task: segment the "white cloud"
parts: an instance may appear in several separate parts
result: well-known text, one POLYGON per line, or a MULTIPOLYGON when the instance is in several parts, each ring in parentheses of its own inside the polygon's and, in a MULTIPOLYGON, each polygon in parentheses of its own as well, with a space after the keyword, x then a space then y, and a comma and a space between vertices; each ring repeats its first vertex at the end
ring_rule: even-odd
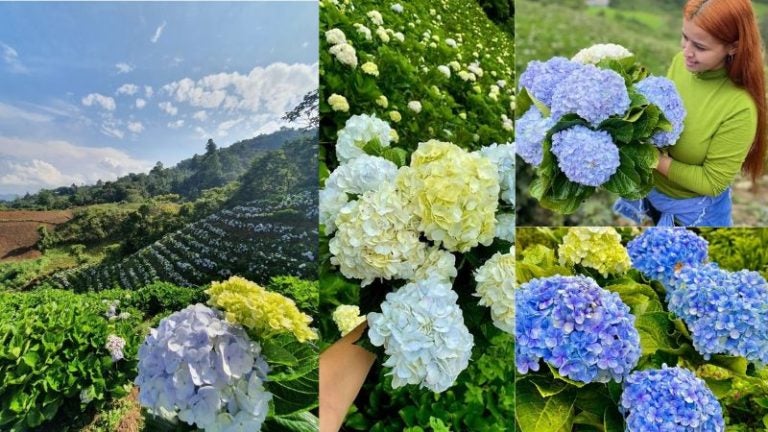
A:
POLYGON ((116 73, 121 74, 125 74, 130 72, 134 70, 136 68, 135 67, 127 63, 123 62, 119 63, 118 62, 115 66, 119 72, 116 73))
POLYGON ((140 122, 129 122, 127 126, 128 130, 136 134, 140 133, 141 132, 145 129, 142 123, 140 122))
POLYGON ((152 86, 147 85, 145 86, 144 87, 145 92, 145 96, 146 98, 150 98, 153 96, 154 92, 152 86))
POLYGON ((225 121, 219 124, 218 129, 217 127, 217 132, 219 136, 224 137, 228 135, 230 129, 242 122, 245 119, 241 117, 241 118, 225 121))
POLYGON ((52 117, 42 114, 31 112, 18 107, 0 102, 0 120, 19 120, 39 123, 52 121, 52 117))
POLYGON ((150 39, 152 43, 156 43, 158 41, 162 34, 167 23, 166 21, 162 21, 164 22, 156 29, 154 34, 151 39, 150 39))
POLYGON ((177 129, 183 126, 185 122, 184 120, 176 120, 178 121, 168 123, 167 126, 172 129, 177 129))
POLYGON ((13 73, 27 73, 29 72, 27 68, 21 61, 19 58, 18 53, 15 49, 8 45, 0 42, 0 46, 2 53, 2 58, 4 62, 7 66, 9 71, 13 73))
POLYGON ((135 106, 139 109, 141 109, 145 107, 146 106, 146 102, 144 99, 140 98, 137 98, 135 102, 135 106))
POLYGON ((139 87, 137 85, 128 83, 123 85, 117 89, 116 94, 125 94, 131 96, 135 94, 139 91, 139 87))
POLYGON ((170 102, 162 102, 157 105, 163 110, 163 111, 172 116, 174 116, 178 113, 178 109, 170 102))
POLYGON ((86 106, 91 106, 95 104, 99 105, 103 108, 109 111, 115 111, 116 105, 114 99, 110 97, 102 95, 98 93, 92 93, 81 99, 82 104, 86 106))
POLYGON ((308 47, 309 43, 310 42, 306 41, 302 43, 302 47, 304 48, 308 47))
POLYGON ((92 184, 100 179, 107 181, 132 172, 147 172, 152 166, 151 162, 136 159, 121 151, 110 147, 97 148, 80 146, 61 140, 41 141, 20 139, 0 136, 0 193, 17 193, 34 192, 42 188, 50 188, 74 184, 92 184))
POLYGON ((112 125, 106 123, 101 125, 101 132, 106 135, 109 136, 120 139, 124 138, 124 132, 116 127, 112 125))
POLYGON ((206 111, 205 110, 201 110, 194 113, 193 118, 202 122, 204 122, 208 119, 208 115, 206 111))

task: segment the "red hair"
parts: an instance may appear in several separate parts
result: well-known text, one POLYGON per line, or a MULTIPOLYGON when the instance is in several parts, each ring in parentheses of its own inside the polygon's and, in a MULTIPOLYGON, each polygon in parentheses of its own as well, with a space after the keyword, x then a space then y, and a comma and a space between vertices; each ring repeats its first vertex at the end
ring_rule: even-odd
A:
POLYGON ((727 45, 736 43, 736 53, 726 61, 726 68, 730 79, 737 85, 746 89, 753 99, 757 107, 758 118, 756 135, 746 159, 741 168, 754 180, 763 173, 766 148, 766 98, 761 39, 756 18, 749 0, 688 0, 683 10, 684 17, 698 26, 711 35, 727 45))

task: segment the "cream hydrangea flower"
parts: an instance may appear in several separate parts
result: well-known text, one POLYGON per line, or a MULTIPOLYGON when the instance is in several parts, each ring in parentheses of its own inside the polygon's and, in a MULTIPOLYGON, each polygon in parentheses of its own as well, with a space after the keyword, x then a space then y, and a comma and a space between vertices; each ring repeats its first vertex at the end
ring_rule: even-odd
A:
POLYGON ((356 28, 357 32, 363 35, 366 40, 370 41, 372 38, 372 33, 370 29, 364 25, 355 22, 354 27, 356 28))
POLYGON ((467 119, 467 115, 466 112, 462 112, 457 115, 463 120, 466 120, 467 119))
POLYGON ((347 39, 343 31, 336 28, 328 30, 325 34, 326 40, 329 44, 334 45, 345 43, 347 43, 347 39))
POLYGON ((455 266, 455 255, 436 246, 432 246, 427 252, 425 259, 423 263, 409 280, 411 282, 416 282, 420 280, 425 280, 430 278, 435 278, 441 281, 449 283, 457 276, 457 270, 455 266))
POLYGON ((395 3, 397 4, 393 4, 391 7, 392 10, 398 13, 402 13, 404 10, 403 6, 399 3, 395 3))
POLYGON ((493 144, 483 147, 479 151, 481 155, 490 160, 496 165, 499 177, 501 194, 500 195, 502 200, 510 204, 515 204, 515 147, 514 143, 500 144, 493 143, 493 144))
POLYGON ((441 65, 437 67, 437 70, 443 74, 448 78, 450 78, 451 74, 451 71, 449 67, 445 65, 441 65))
POLYGON ((331 47, 329 50, 330 53, 335 56, 338 61, 344 64, 353 68, 353 69, 357 67, 358 61, 356 54, 356 50, 352 46, 347 43, 341 43, 331 47))
POLYGON ((465 252, 478 244, 489 245, 493 240, 495 229, 495 216, 500 189, 497 168, 493 162, 481 155, 468 153, 452 143, 431 140, 420 144, 411 157, 411 165, 400 169, 396 180, 399 190, 406 194, 414 213, 419 219, 419 229, 431 240, 442 243, 445 248, 451 251, 465 252))
POLYGON ((390 138, 391 142, 395 143, 399 142, 399 136, 398 132, 394 129, 391 129, 390 132, 390 138))
POLYGON ((368 11, 367 15, 369 19, 370 19, 372 23, 378 26, 382 26, 383 24, 383 18, 380 12, 376 11, 377 10, 373 10, 369 12, 368 11))
POLYGON ((339 163, 343 164, 354 158, 365 154, 362 148, 368 143, 373 140, 378 140, 380 145, 384 147, 389 147, 390 141, 390 127, 388 123, 379 119, 374 115, 361 114, 351 116, 346 122, 344 128, 338 131, 336 147, 337 158, 339 163))
POLYGON ((386 30, 382 27, 377 27, 376 32, 377 36, 381 39, 382 42, 387 43, 390 41, 390 37, 386 30))
POLYGON ((506 254, 497 253, 488 260, 475 272, 476 290, 475 296, 480 297, 479 305, 489 306, 491 310, 491 315, 494 325, 507 333, 514 334, 515 320, 514 286, 515 282, 515 257, 514 247, 506 254))
POLYGON ((455 40, 451 38, 446 38, 445 41, 446 45, 447 45, 453 48, 457 48, 458 44, 457 44, 456 40, 455 40))
POLYGON ((361 286, 368 286, 375 278, 394 279, 408 279, 424 261, 426 252, 426 245, 419 241, 419 234, 415 228, 416 221, 414 216, 406 207, 406 203, 391 183, 383 183, 379 189, 365 193, 356 201, 350 202, 341 209, 336 220, 337 229, 336 234, 329 242, 329 249, 332 255, 331 263, 338 266, 342 274, 348 278, 361 279, 361 286))
POLYGON ((326 100, 330 104, 333 111, 348 112, 349 108, 350 108, 347 100, 344 96, 334 93, 326 100))
POLYGON ((319 204, 318 208, 319 214, 319 223, 324 226, 326 234, 332 234, 336 229, 335 221, 341 209, 349 202, 348 194, 338 189, 327 187, 319 191, 319 204))
POLYGON ((389 114, 390 120, 396 123, 400 122, 402 119, 402 118, 401 114, 397 111, 390 111, 389 114))
POLYGON ((630 268, 631 262, 628 254, 621 242, 621 237, 615 229, 608 227, 573 227, 563 238, 563 242, 558 249, 559 260, 561 265, 580 265, 594 269, 606 277, 610 274, 622 274, 630 268))
POLYGON ((404 34, 401 32, 395 32, 392 36, 400 42, 404 42, 405 38, 404 34))
POLYGON ((360 310, 358 306, 348 305, 339 305, 332 314, 332 319, 337 326, 340 332, 342 337, 345 336, 359 325, 366 321, 366 317, 360 315, 360 310))
POLYGON ((506 213, 502 214, 496 214, 496 228, 495 237, 509 242, 514 243, 515 235, 515 213, 506 213))
POLYGON ((464 81, 468 81, 472 82, 476 81, 476 77, 474 73, 463 70, 462 70, 458 72, 458 76, 464 81))
POLYGON ((408 102, 407 107, 411 110, 418 114, 419 113, 420 113, 422 109, 422 105, 420 101, 414 101, 416 100, 408 102))
POLYGON ((620 45, 608 43, 610 44, 596 44, 590 47, 581 50, 570 60, 584 64, 596 64, 605 59, 611 59, 618 60, 629 57, 633 55, 630 51, 620 45))
POLYGON ((482 77, 483 75, 483 70, 480 66, 478 62, 474 62, 467 66, 467 69, 478 77, 482 77))
POLYGON ((452 69, 457 72, 460 70, 461 70, 461 65, 459 62, 455 61, 451 61, 448 65, 452 69))
POLYGON ((224 311, 227 321, 252 329, 261 336, 267 337, 273 334, 288 332, 292 333, 299 342, 317 339, 318 335, 315 330, 308 326, 313 321, 310 316, 301 312, 296 306, 294 301, 280 294, 268 291, 259 285, 241 277, 235 276, 223 282, 213 282, 209 289, 205 291, 210 297, 209 304, 224 311))
POLYGON ((381 95, 376 99, 375 103, 383 108, 387 108, 388 106, 388 100, 386 96, 382 95, 381 95))
POLYGON ((379 72, 378 68, 376 64, 372 62, 367 62, 363 64, 362 63, 361 68, 363 72, 377 77, 379 76, 379 72))

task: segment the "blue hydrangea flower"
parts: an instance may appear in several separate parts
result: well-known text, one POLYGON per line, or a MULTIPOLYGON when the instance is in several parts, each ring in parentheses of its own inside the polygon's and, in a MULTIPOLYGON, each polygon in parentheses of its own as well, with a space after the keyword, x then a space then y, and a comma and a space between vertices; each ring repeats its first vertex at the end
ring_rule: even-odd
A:
POLYGON ((634 326, 635 318, 617 294, 601 288, 593 279, 583 276, 554 276, 532 280, 521 286, 515 293, 516 321, 515 325, 517 370, 524 375, 530 370, 538 371, 541 358, 557 369, 561 375, 586 383, 595 382, 622 381, 636 365, 641 355, 639 334, 634 326))
POLYGON ((666 118, 672 123, 673 130, 668 132, 664 131, 656 132, 651 138, 651 142, 658 147, 663 147, 672 145, 679 139, 684 127, 683 123, 686 113, 682 100, 673 82, 665 77, 660 77, 650 76, 635 84, 635 89, 641 94, 647 98, 650 103, 657 105, 661 110, 666 118))
POLYGON ((391 368, 392 384, 395 389, 408 384, 418 384, 435 392, 441 392, 451 387, 461 372, 467 367, 474 342, 472 335, 464 324, 462 312, 457 303, 458 295, 451 289, 451 285, 441 279, 430 278, 406 285, 395 291, 388 294, 381 306, 381 313, 369 313, 367 317, 369 326, 368 336, 374 346, 383 346, 388 357, 383 365, 391 368))
POLYGON ((595 127, 604 120, 614 115, 623 115, 630 106, 630 100, 624 79, 619 74, 612 70, 599 68, 593 65, 584 65, 569 75, 556 86, 552 96, 551 111, 551 116, 556 120, 568 113, 576 113, 595 127))
POLYGON ((241 430, 259 430, 269 411, 269 402, 273 397, 264 387, 269 367, 261 355, 261 348, 258 343, 250 340, 242 327, 230 324, 224 320, 219 312, 197 303, 161 320, 157 329, 152 329, 139 350, 138 375, 135 382, 140 388, 139 403, 154 412, 168 418, 178 417, 182 421, 206 430, 228 431, 241 430), (238 425, 243 425, 239 430, 234 428, 238 425))
POLYGON ((564 57, 553 57, 545 62, 537 61, 531 61, 524 72, 520 76, 519 87, 524 88, 532 95, 548 107, 551 106, 552 96, 556 86, 573 72, 583 66, 564 57))
POLYGON ((516 150, 518 155, 529 164, 536 166, 541 164, 543 157, 543 152, 542 143, 548 131, 555 123, 551 117, 543 117, 538 108, 534 105, 522 116, 516 122, 516 150))
POLYGON ((708 255, 708 242, 694 233, 684 228, 651 227, 647 229, 640 235, 627 244, 627 248, 633 267, 640 271, 646 278, 660 280, 666 287, 671 282, 676 270, 684 266, 696 266, 706 262, 708 255))
POLYGON ((626 432, 723 432, 725 426, 721 407, 714 395, 704 382, 687 369, 665 366, 661 369, 638 371, 629 376, 626 380, 620 403, 620 407, 626 417, 626 432))
POLYGON ((574 182, 589 186, 599 186, 606 182, 616 171, 620 164, 619 150, 608 133, 604 131, 595 131, 580 125, 553 134, 551 151, 557 157, 558 165, 568 179, 574 182))
POLYGON ((759 273, 745 270, 732 272, 720 269, 716 264, 711 263, 699 266, 682 268, 667 289, 667 298, 669 309, 683 319, 691 332, 695 349, 707 359, 713 354, 724 354, 744 357, 754 362, 768 363, 768 285, 765 280, 759 273))

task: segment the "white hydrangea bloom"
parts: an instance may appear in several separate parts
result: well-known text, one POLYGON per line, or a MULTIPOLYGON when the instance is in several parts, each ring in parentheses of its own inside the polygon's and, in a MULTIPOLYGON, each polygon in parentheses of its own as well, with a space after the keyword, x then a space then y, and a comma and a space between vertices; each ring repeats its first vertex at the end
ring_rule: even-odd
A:
POLYGON ((338 131, 338 137, 336 145, 337 158, 339 163, 343 164, 354 158, 365 154, 362 148, 369 142, 377 138, 382 147, 389 147, 390 141, 390 127, 388 123, 379 119, 374 115, 361 114, 351 116, 346 122, 344 128, 338 131))
POLYGON ((361 316, 359 307, 351 305, 339 305, 332 314, 332 319, 337 326, 340 332, 342 337, 346 335, 357 327, 357 326, 366 321, 365 316, 361 316))
POLYGON ((383 365, 391 368, 392 384, 395 389, 408 384, 416 384, 436 392, 441 392, 452 386, 459 375, 468 365, 474 341, 473 337, 465 325, 462 312, 457 303, 458 296, 451 288, 450 284, 433 279, 428 279, 414 283, 410 283, 394 292, 389 293, 381 306, 381 313, 368 313, 369 330, 368 335, 372 345, 383 346, 388 357, 383 365))
POLYGON ((459 62, 455 61, 452 61, 448 64, 450 68, 457 72, 460 70, 461 70, 461 65, 459 62))
POLYGON ((354 26, 357 30, 357 32, 362 34, 363 35, 365 39, 370 41, 372 39, 372 35, 371 30, 367 27, 361 24, 355 22, 354 26))
POLYGON ((420 113, 422 109, 422 106, 420 101, 409 101, 407 105, 408 108, 416 113, 420 113))
POLYGON ((397 3, 395 5, 394 3, 391 7, 392 10, 398 13, 402 13, 404 10, 403 6, 401 4, 397 3))
POLYGON ((464 81, 469 81, 473 82, 476 81, 476 77, 474 73, 463 70, 462 70, 458 72, 458 76, 464 81))
POLYGON ((506 213, 502 214, 496 214, 496 228, 495 237, 504 240, 514 243, 515 237, 515 213, 506 213))
POLYGON ((368 18, 370 19, 372 23, 378 26, 382 26, 383 24, 383 18, 380 12, 374 10, 367 13, 368 18))
POLYGON ((489 159, 496 165, 498 172, 500 183, 500 195, 502 200, 510 204, 515 204, 515 143, 499 144, 494 143, 480 149, 480 154, 489 159))
POLYGON ((395 32, 392 36, 400 42, 403 42, 405 39, 405 37, 403 33, 401 32, 395 32))
POLYGON ((447 45, 453 48, 457 48, 458 44, 457 44, 456 40, 455 40, 451 38, 446 38, 445 41, 446 45, 447 45))
POLYGON ((357 67, 358 61, 356 54, 356 50, 352 46, 347 43, 341 43, 331 47, 329 50, 330 53, 335 56, 337 60, 344 64, 353 68, 353 69, 357 67))
POLYGON ((347 43, 347 39, 343 31, 336 28, 328 30, 325 34, 326 40, 329 44, 334 45, 345 43, 347 43))
POLYGON ((382 27, 377 27, 376 32, 377 36, 383 41, 381 42, 387 43, 390 41, 390 37, 386 30, 382 27))
POLYGON ((479 305, 490 306, 494 325, 507 333, 514 334, 515 320, 514 286, 515 282, 515 256, 513 247, 508 254, 496 253, 475 272, 476 290, 476 296, 480 297, 479 305))
POLYGON ((335 221, 342 207, 348 203, 349 201, 348 195, 344 192, 335 188, 327 187, 319 191, 319 223, 325 227, 325 234, 332 234, 336 229, 335 221))
POLYGON ((467 66, 467 69, 478 77, 482 77, 483 75, 483 71, 478 62, 474 62, 467 66))
POLYGON ((437 67, 437 70, 443 74, 448 78, 450 78, 451 74, 451 71, 449 67, 444 65, 441 65, 437 67))
POLYGON ((455 256, 451 253, 436 246, 432 246, 427 252, 424 262, 416 271, 409 281, 414 282, 427 279, 431 277, 439 280, 443 282, 450 283, 457 275, 457 270, 455 266, 455 256))
POLYGON ((583 64, 596 64, 605 59, 612 59, 617 60, 629 57, 633 55, 630 51, 620 45, 610 43, 608 44, 596 44, 588 48, 580 50, 571 60, 583 64))
POLYGON ((349 194, 354 194, 359 195, 376 189, 384 183, 392 183, 396 177, 398 169, 394 163, 381 157, 374 156, 363 154, 336 168, 330 175, 326 181, 325 187, 338 189, 349 194))
POLYGON ((356 201, 349 202, 340 210, 336 220, 337 231, 335 236, 329 241, 329 249, 332 255, 331 263, 338 266, 342 274, 348 278, 361 279, 361 286, 369 285, 376 278, 393 279, 408 279, 425 260, 426 245, 419 241, 419 235, 415 228, 416 221, 414 215, 406 209, 406 203, 391 183, 383 183, 379 189, 365 193, 356 201))

